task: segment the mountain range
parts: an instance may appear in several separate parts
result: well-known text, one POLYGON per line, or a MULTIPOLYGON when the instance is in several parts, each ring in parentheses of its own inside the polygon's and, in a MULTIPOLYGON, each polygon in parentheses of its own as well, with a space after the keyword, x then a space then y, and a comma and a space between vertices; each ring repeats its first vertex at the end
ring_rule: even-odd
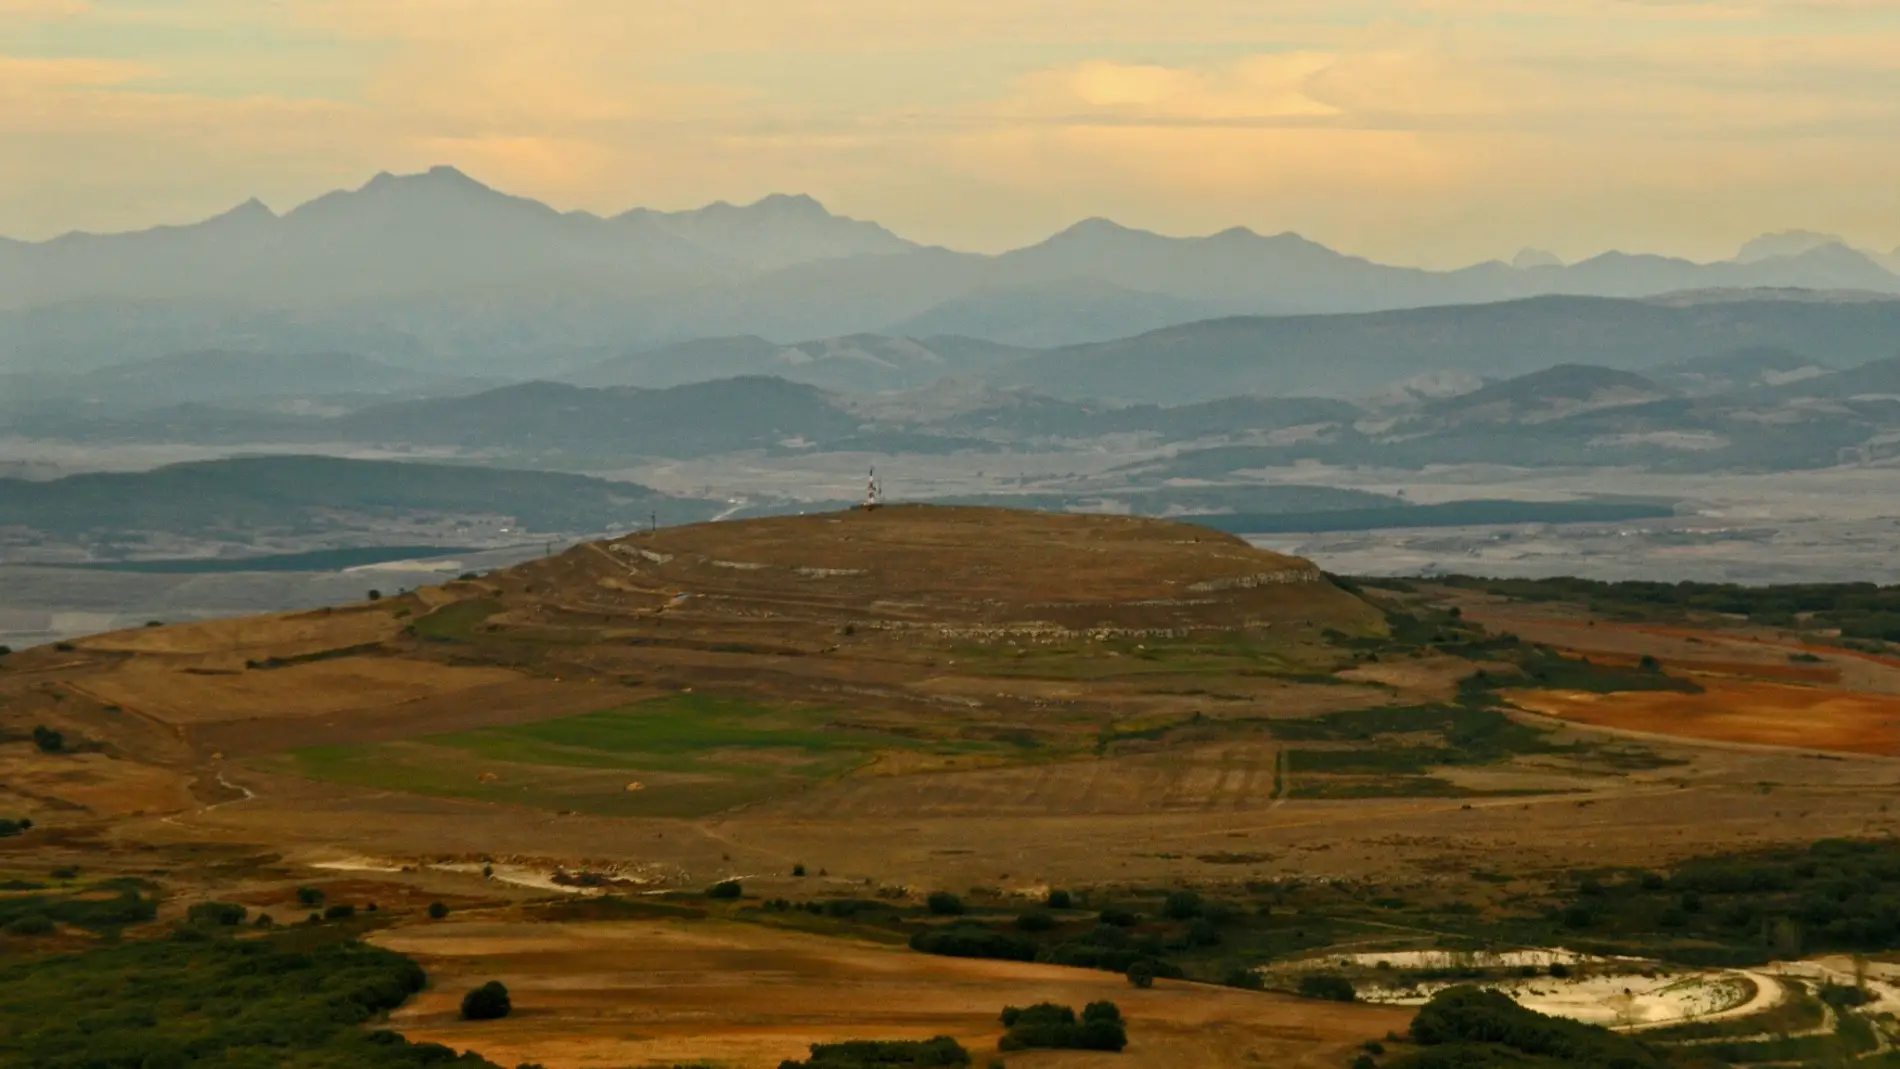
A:
POLYGON ((1714 263, 1614 252, 1567 266, 1544 254, 1441 272, 1385 265, 1337 252, 1295 234, 1261 235, 1239 227, 1204 237, 1169 237, 1093 218, 1028 247, 990 256, 917 245, 873 223, 836 216, 808 197, 774 196, 746 206, 718 204, 690 212, 635 210, 611 217, 560 210, 489 188, 451 167, 375 177, 360 188, 327 194, 280 215, 254 200, 200 223, 112 235, 72 234, 40 243, 0 241, 0 372, 78 371, 183 351, 348 352, 436 374, 534 378, 700 338, 751 335, 780 344, 869 333, 927 337, 959 335, 1005 344, 1042 347, 1090 343, 1219 316, 1347 313, 1501 301, 1545 295, 1644 297, 1685 290, 1788 287, 1900 294, 1900 262, 1855 250, 1824 235, 1779 235, 1753 243, 1735 260, 1714 263))
MULTIPOLYGON (((1834 369, 1853 369, 1900 354, 1900 297, 1870 294, 1721 290, 1644 299, 1551 296, 1488 304, 1352 314, 1226 318, 1166 327, 1127 338, 1047 348, 1020 347, 960 335, 907 336, 856 334, 783 344, 755 335, 706 338, 627 353, 589 349, 529 386, 504 376, 466 376, 344 352, 203 351, 179 353, 68 374, 43 372, 0 375, 0 426, 25 434, 53 433, 67 419, 112 420, 143 411, 145 425, 168 408, 171 422, 200 421, 202 433, 238 440, 271 426, 267 413, 338 415, 394 402, 459 397, 504 386, 552 397, 550 380, 576 387, 655 390, 727 379, 782 380, 851 396, 917 390, 947 380, 1088 405, 1186 405, 1232 399, 1328 397, 1398 409, 1559 365, 1593 365, 1654 376, 1672 392, 1691 397, 1797 383, 1834 369)), ((691 441, 699 431, 664 408, 649 410, 630 401, 626 416, 691 441)), ((507 420, 499 406, 488 418, 507 420)))
MULTIPOLYGON (((105 415, 36 409, 0 422, 0 434, 103 444, 167 444, 239 450, 410 451, 504 466, 578 472, 624 470, 650 459, 866 454, 882 457, 964 454, 971 468, 991 467, 984 455, 1073 452, 1130 455, 1127 477, 1098 482, 1086 476, 1044 486, 1050 508, 1110 500, 1159 512, 1171 508, 1266 510, 1257 501, 1233 502, 1231 485, 1257 497, 1257 471, 1306 463, 1401 470, 1429 465, 1496 464, 1525 467, 1609 467, 1671 471, 1798 470, 1885 459, 1900 439, 1900 355, 1837 369, 1791 349, 1757 346, 1713 356, 1694 354, 1637 369, 1568 362, 1435 394, 1357 402, 1310 396, 1228 396, 1184 403, 1118 404, 1048 395, 1035 389, 946 380, 920 390, 869 395, 840 393, 775 377, 747 376, 661 388, 528 383, 471 394, 394 402, 328 415, 192 404, 105 415)), ((1195 360, 1162 347, 1155 360, 1193 378, 1195 360)))

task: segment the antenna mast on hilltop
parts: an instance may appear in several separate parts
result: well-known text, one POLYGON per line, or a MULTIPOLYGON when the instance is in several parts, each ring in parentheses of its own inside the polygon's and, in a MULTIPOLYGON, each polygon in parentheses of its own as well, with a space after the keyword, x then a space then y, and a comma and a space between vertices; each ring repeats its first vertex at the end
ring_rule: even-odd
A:
POLYGON ((870 471, 867 482, 866 495, 862 507, 866 511, 874 510, 882 504, 882 492, 873 467, 870 471))

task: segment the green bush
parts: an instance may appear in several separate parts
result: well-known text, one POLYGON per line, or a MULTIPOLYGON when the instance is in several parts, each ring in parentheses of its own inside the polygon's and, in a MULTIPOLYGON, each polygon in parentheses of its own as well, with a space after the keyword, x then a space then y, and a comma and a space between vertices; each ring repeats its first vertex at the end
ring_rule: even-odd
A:
POLYGON ((328 907, 324 910, 322 915, 324 920, 343 920, 353 918, 356 912, 355 906, 348 904, 336 904, 328 907))
POLYGON ((1040 910, 1033 910, 1024 913, 1017 917, 1015 923, 1018 928, 1026 932, 1039 933, 1051 931, 1058 926, 1057 920, 1051 913, 1040 910))
POLYGON ((440 920, 446 918, 450 913, 450 909, 443 903, 439 901, 435 901, 430 904, 427 911, 429 917, 436 920, 440 920))
POLYGON ((1121 1051, 1127 1044, 1125 1024, 1118 1008, 1111 1002, 1096 1002, 1088 1005, 1079 1019, 1072 1008, 1051 1003, 1043 1003, 1025 1008, 1007 1007, 1000 1016, 1006 1032, 999 1044, 1000 1050, 1056 1049, 1107 1051, 1121 1051))
POLYGON ((243 924, 249 912, 244 906, 230 903, 212 901, 193 904, 188 908, 187 917, 190 922, 196 924, 231 927, 243 924))
POLYGON ((961 915, 966 912, 966 908, 960 897, 945 891, 936 891, 927 896, 926 907, 932 915, 947 916, 961 915))
POLYGON ((322 905, 325 898, 324 891, 313 887, 306 886, 297 888, 296 894, 297 900, 300 905, 307 908, 314 908, 322 905))
POLYGON ((461 1004, 461 1015, 464 1020, 476 1021, 495 1020, 507 1017, 512 1011, 512 1002, 507 988, 498 981, 489 981, 467 993, 461 1004))
POLYGON ((1125 974, 1127 979, 1131 985, 1139 989, 1147 989, 1152 987, 1155 979, 1155 971, 1151 963, 1144 960, 1135 962, 1128 967, 1125 974))
POLYGON ((1200 896, 1190 891, 1177 891, 1167 896, 1161 913, 1170 920, 1188 920, 1200 917, 1204 909, 1204 903, 1200 896))
POLYGON ((65 743, 64 736, 60 732, 50 729, 43 725, 34 726, 31 734, 32 740, 39 750, 46 753, 59 753, 65 749, 65 743))
POLYGON ((0 897, 0 927, 24 916, 42 915, 57 923, 102 932, 151 921, 157 915, 157 903, 133 887, 127 885, 111 898, 98 898, 89 893, 91 889, 75 889, 58 893, 20 895, 0 897))
POLYGON ((1235 967, 1227 972, 1222 981, 1222 985, 1249 990, 1263 990, 1264 982, 1257 970, 1241 967, 1235 967))
POLYGON ((1471 987, 1455 987, 1438 993, 1417 1015, 1411 1027, 1412 1039, 1426 1049, 1393 1063, 1399 1069, 1480 1069, 1491 1066, 1529 1066, 1552 1069, 1660 1069, 1665 1063, 1643 1044, 1600 1027, 1536 1013, 1521 1006, 1502 993, 1471 987))
POLYGON ((1057 889, 1049 892, 1046 901, 1047 907, 1053 910, 1068 910, 1073 908, 1073 897, 1069 891, 1057 889))
POLYGON ((32 820, 25 818, 16 819, 0 819, 0 838, 9 838, 29 831, 34 826, 32 820))
POLYGON ((709 887, 705 893, 707 898, 718 900, 737 900, 743 896, 743 887, 741 882, 737 880, 723 880, 709 887))
POLYGON ((951 1037, 940 1036, 927 1041, 856 1041, 812 1045, 810 1059, 803 1061, 785 1060, 778 1069, 957 1069, 971 1064, 970 1054, 951 1037))
POLYGON ((1022 961, 1035 961, 1041 947, 1032 940, 991 930, 977 925, 960 923, 946 928, 934 928, 916 932, 909 941, 910 948, 922 952, 943 956, 1022 961))
POLYGON ((397 1007, 425 985, 423 970, 399 954, 354 942, 335 942, 298 933, 256 938, 129 942, 51 958, 0 963, 0 1000, 6 1025, 0 1028, 0 1069, 255 1069, 282 1066, 300 1069, 497 1069, 483 1059, 430 1044, 411 1044, 391 1031, 364 1031, 361 1026, 397 1007))
POLYGON ((1356 1002, 1356 990, 1351 981, 1344 977, 1334 974, 1319 973, 1302 976, 1298 986, 1298 991, 1303 997, 1342 1002, 1356 1002))
POLYGON ((42 914, 26 914, 13 919, 6 924, 5 930, 8 934, 18 936, 40 936, 52 934, 56 927, 52 919, 42 914))

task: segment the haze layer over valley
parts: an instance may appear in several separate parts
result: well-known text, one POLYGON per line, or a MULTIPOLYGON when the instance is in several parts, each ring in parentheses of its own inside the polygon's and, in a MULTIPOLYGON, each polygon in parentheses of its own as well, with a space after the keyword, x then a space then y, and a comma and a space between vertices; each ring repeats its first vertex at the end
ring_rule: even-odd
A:
POLYGON ((1038 244, 992 256, 925 246, 797 195, 685 212, 565 213, 440 167, 331 193, 280 214, 254 201, 198 225, 0 245, 0 475, 0 550, 12 579, 0 640, 21 646, 107 626, 321 604, 343 590, 394 588, 530 557, 582 537, 709 519, 812 511, 856 502, 873 467, 896 499, 1193 518, 1361 572, 1463 571, 1635 577, 1659 572, 1754 581, 1849 577, 1883 569, 1894 534, 1882 510, 1900 426, 1900 281, 1885 258, 1816 232, 1771 233, 1717 263, 1613 252, 1568 266, 1545 254, 1439 272, 1374 264, 1287 234, 1172 238, 1089 219, 1038 244))

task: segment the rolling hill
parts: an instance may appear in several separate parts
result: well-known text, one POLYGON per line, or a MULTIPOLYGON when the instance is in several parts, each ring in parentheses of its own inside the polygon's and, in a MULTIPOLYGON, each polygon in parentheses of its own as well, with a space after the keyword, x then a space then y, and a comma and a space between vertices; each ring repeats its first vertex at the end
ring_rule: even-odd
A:
POLYGON ((863 334, 781 345, 756 336, 702 339, 607 360, 567 376, 566 381, 585 386, 670 387, 713 379, 746 376, 773 376, 834 390, 857 392, 903 390, 923 387, 946 377, 980 378, 1028 354, 1027 350, 974 338, 951 336, 899 337, 863 334))
POLYGON ((209 350, 179 353, 67 375, 41 373, 0 376, 0 406, 58 401, 86 403, 116 410, 136 410, 188 404, 220 404, 282 400, 468 393, 496 385, 479 379, 454 378, 398 366, 354 354, 325 352, 289 354, 209 350))
POLYGON ((1491 376, 1523 374, 1561 364, 1594 364, 1617 369, 1641 371, 1754 346, 1780 346, 1823 365, 1851 366, 1891 356, 1900 330, 1900 300, 1816 300, 1805 294, 1755 294, 1749 299, 1635 301, 1585 297, 1543 297, 1511 302, 1335 316, 1238 317, 1173 327, 1126 339, 1042 351, 1002 370, 996 381, 1062 397, 1103 397, 1179 404, 1241 394, 1354 396, 1427 371, 1462 371, 1491 376))
POLYGON ((398 517, 504 517, 534 531, 591 532, 642 525, 656 508, 674 523, 707 518, 713 511, 709 503, 676 499, 639 485, 557 473, 309 456, 274 456, 178 464, 143 472, 82 474, 49 481, 0 479, 0 510, 9 526, 59 536, 92 535, 103 537, 240 533, 250 542, 272 533, 314 534, 357 530, 398 517))

